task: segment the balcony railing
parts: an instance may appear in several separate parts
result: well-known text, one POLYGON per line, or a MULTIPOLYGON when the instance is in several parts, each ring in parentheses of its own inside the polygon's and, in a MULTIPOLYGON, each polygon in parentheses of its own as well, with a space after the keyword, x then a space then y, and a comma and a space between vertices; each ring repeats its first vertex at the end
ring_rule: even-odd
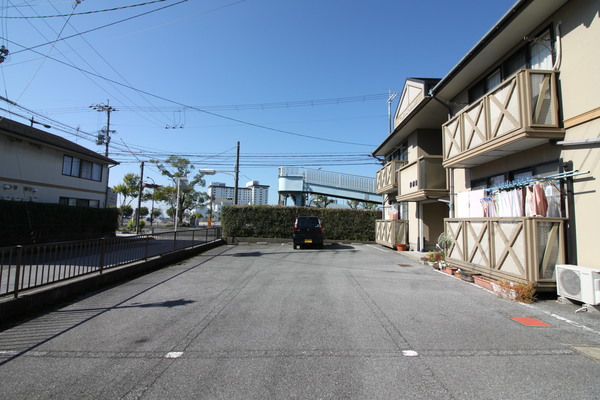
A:
POLYGON ((556 84, 556 71, 521 70, 449 121, 443 125, 444 167, 470 167, 504 156, 509 152, 515 153, 544 143, 551 139, 564 139, 564 129, 560 128, 558 120, 558 98, 556 84))
POLYGON ((397 172, 398 190, 397 201, 418 201, 423 200, 429 197, 442 197, 448 195, 447 180, 447 174, 445 169, 442 164, 442 156, 422 156, 416 161, 401 167, 397 172))
POLYGON ((406 161, 396 160, 389 162, 381 169, 376 173, 376 194, 382 194, 395 193, 398 191, 397 170, 402 166, 406 164, 406 161))
POLYGON ((393 248, 398 243, 408 243, 408 221, 404 220, 376 220, 376 243, 393 248))
POLYGON ((516 218, 493 218, 445 219, 446 232, 455 240, 448 252, 448 261, 452 264, 497 279, 522 283, 533 282, 541 289, 555 287, 555 265, 564 263, 565 257, 563 227, 565 219, 561 218, 529 217, 520 217, 516 218))

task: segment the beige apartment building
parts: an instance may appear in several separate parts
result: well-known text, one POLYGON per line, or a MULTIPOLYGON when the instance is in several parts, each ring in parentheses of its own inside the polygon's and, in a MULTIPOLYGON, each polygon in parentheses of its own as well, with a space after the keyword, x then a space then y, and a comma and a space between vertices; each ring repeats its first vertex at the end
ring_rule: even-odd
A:
POLYGON ((108 167, 118 163, 82 146, 60 137, 2 117, 0 125, 0 200, 51 203, 85 207, 104 208, 106 203, 108 186, 108 167))
POLYGON ((386 197, 386 209, 383 220, 377 222, 377 241, 385 246, 405 241, 413 251, 434 249, 439 233, 446 232, 455 240, 447 256, 453 264, 494 278, 524 283, 533 281, 541 289, 555 287, 555 264, 570 264, 600 269, 600 261, 596 254, 595 229, 600 221, 598 206, 600 202, 600 81, 597 74, 600 63, 600 0, 523 0, 516 3, 443 79, 407 79, 394 119, 394 129, 372 154, 386 162, 377 175, 377 191, 386 197))

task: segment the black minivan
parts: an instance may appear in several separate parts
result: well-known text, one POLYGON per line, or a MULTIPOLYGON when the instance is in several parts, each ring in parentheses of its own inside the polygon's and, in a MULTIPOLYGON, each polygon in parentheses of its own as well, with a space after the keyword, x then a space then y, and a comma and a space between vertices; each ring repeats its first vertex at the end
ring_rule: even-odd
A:
POLYGON ((315 246, 321 248, 323 247, 323 235, 321 222, 319 218, 314 216, 300 216, 296 218, 294 225, 293 240, 293 248, 296 249, 303 246, 315 246))

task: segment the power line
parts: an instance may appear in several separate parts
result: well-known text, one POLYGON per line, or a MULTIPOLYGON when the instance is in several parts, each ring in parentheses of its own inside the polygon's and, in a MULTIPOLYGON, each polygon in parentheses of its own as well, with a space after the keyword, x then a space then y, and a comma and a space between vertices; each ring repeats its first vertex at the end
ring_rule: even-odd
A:
MULTIPOLYGON (((274 132, 317 140, 343 144, 371 147, 371 149, 374 145, 370 144, 344 141, 302 134, 262 125, 223 115, 192 106, 161 96, 151 93, 111 79, 70 64, 49 56, 44 56, 47 58, 62 64, 102 79, 158 99, 189 109, 195 110, 215 117, 266 130, 274 132)), ((5 40, 19 46, 19 44, 13 41, 5 40)), ((42 54, 35 50, 30 50, 35 53, 42 54)))
MULTIPOLYGON (((94 10, 85 12, 75 13, 71 14, 74 16, 85 15, 98 13, 115 11, 125 9, 143 6, 166 1, 168 0, 155 0, 147 2, 138 4, 111 8, 109 9, 94 10)), ((60 15, 34 16, 0 16, 0 18, 5 19, 41 19, 61 17, 67 17, 69 14, 58 14, 60 15)), ((7 10, 10 7, 6 7, 7 10)), ((15 8, 17 6, 12 6, 15 8)))
POLYGON ((140 14, 133 16, 117 21, 81 32, 66 37, 58 38, 54 41, 36 45, 32 47, 22 49, 13 53, 13 55, 26 51, 49 45, 52 45, 58 42, 89 33, 98 30, 119 24, 120 23, 132 20, 137 18, 181 4, 191 0, 181 0, 173 4, 168 5, 140 14))

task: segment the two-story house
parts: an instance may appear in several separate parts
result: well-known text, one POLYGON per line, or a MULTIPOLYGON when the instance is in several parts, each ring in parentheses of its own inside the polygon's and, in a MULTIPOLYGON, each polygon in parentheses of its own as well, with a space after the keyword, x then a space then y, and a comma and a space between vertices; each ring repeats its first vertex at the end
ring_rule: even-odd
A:
MULTIPOLYGON (((597 77, 600 54, 597 49, 600 42, 599 0, 523 0, 517 2, 429 93, 429 103, 444 104, 449 117, 441 124, 442 166, 446 169, 449 213, 444 230, 455 239, 448 255, 453 264, 496 278, 519 282, 533 282, 541 289, 555 287, 555 264, 567 263, 596 268, 600 267, 595 251, 595 229, 598 223, 597 206, 600 202, 600 193, 597 178, 600 173, 600 81, 597 77)), ((422 118, 440 118, 424 109, 422 118)), ((400 183, 397 198, 404 196, 400 183)), ((429 219, 424 208, 421 220, 429 219)), ((386 150, 383 143, 377 151, 386 150)), ((383 151, 387 158, 391 153, 383 151)))
POLYGON ((408 244, 412 250, 427 250, 435 248, 438 236, 444 231, 443 219, 449 216, 449 192, 445 171, 442 165, 442 141, 441 126, 447 119, 448 111, 445 105, 429 95, 430 91, 441 80, 412 78, 406 80, 393 120, 393 130, 371 155, 382 160, 385 165, 376 173, 376 193, 384 196, 384 214, 382 219, 376 222, 376 239, 378 243, 389 246, 393 246, 398 243, 408 244))
POLYGON ((108 192, 108 169, 111 164, 116 166, 117 162, 63 138, 2 117, 0 124, 0 199, 14 201, 28 201, 100 208, 104 208, 108 192))

